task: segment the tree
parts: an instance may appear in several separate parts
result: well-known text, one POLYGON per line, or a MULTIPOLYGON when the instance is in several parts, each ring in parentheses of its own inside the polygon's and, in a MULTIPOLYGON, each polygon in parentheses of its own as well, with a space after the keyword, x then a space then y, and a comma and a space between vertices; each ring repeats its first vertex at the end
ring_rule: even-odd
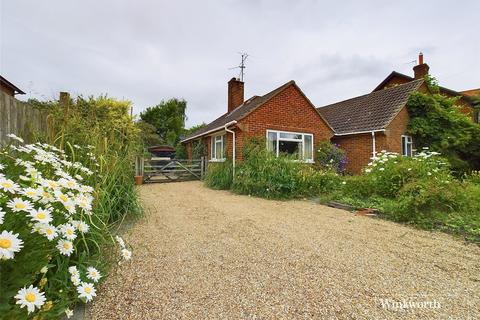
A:
POLYGON ((156 132, 162 141, 172 146, 176 146, 180 140, 180 137, 184 131, 184 129, 186 118, 186 110, 187 102, 182 99, 173 98, 166 101, 161 101, 161 103, 155 106, 147 108, 145 111, 140 114, 141 120, 152 125, 156 128, 156 132))
POLYGON ((144 121, 139 121, 135 124, 138 126, 136 127, 140 129, 140 136, 143 142, 144 146, 148 147, 151 146, 160 145, 164 144, 164 142, 156 132, 157 130, 153 125, 144 121))

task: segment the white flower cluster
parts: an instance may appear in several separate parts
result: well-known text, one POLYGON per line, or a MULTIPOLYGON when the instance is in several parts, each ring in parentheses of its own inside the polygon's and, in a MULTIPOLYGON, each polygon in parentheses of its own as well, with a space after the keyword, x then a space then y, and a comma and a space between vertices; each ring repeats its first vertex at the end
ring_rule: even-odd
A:
MULTIPOLYGON (((7 215, 25 214, 30 220, 33 226, 31 231, 41 234, 49 241, 57 240, 57 248, 62 255, 70 256, 74 250, 73 241, 77 236, 77 232, 84 233, 88 232, 90 226, 81 218, 92 214, 93 188, 82 184, 68 172, 74 171, 78 176, 85 175, 91 175, 92 171, 77 162, 73 163, 66 160, 62 151, 50 145, 37 143, 23 146, 10 146, 17 154, 15 166, 23 169, 23 173, 15 177, 7 177, 7 173, 12 171, 3 163, 0 167, 0 196, 7 198, 5 209, 0 206, 0 224, 4 223, 7 215), (23 160, 17 156, 23 154, 29 155, 29 160, 23 160), (53 171, 53 175, 45 177, 44 171, 53 171), (77 216, 81 219, 73 219, 77 216), (64 223, 57 223, 64 220, 64 223)), ((4 230, 0 234, 0 259, 13 259, 16 253, 22 249, 23 241, 11 231, 4 230)))
POLYGON ((126 248, 124 240, 121 237, 117 236, 116 235, 116 240, 120 246, 121 250, 121 255, 124 260, 130 260, 132 256, 132 252, 126 248))
MULTIPOLYGON (((96 294, 96 290, 93 283, 85 282, 81 281, 80 272, 76 266, 70 266, 68 270, 70 274, 70 279, 73 284, 76 288, 79 295, 78 297, 86 302, 92 301, 96 294)), ((98 282, 101 277, 100 273, 97 269, 93 267, 87 268, 87 273, 86 277, 94 282, 98 282)))
MULTIPOLYGON (((22 145, 23 140, 10 133, 9 137, 21 143, 9 147, 11 151, 3 153, 4 163, 0 163, 0 261, 13 259, 24 247, 24 242, 18 234, 4 226, 13 226, 15 221, 19 220, 20 214, 25 216, 20 220, 26 220, 25 228, 30 228, 32 233, 39 234, 39 240, 43 237, 46 242, 56 241, 56 247, 61 255, 70 256, 74 251, 73 241, 80 234, 89 232, 90 227, 85 219, 92 215, 93 188, 80 182, 93 172, 78 162, 70 162, 62 150, 50 145, 41 143, 22 145)), ((30 285, 19 290, 15 297, 16 301, 22 308, 26 307, 29 314, 45 304, 45 294, 40 289, 30 285)), ((80 296, 90 297, 95 295, 95 291, 82 283, 82 292, 80 296)), ((96 282, 101 276, 95 268, 89 269, 87 277, 96 282)), ((48 269, 44 267, 41 272, 46 273, 48 269)))
MULTIPOLYGON (((398 158, 402 157, 401 155, 395 152, 389 152, 385 150, 380 151, 382 152, 377 153, 375 157, 371 158, 372 161, 368 163, 367 167, 363 169, 366 174, 371 173, 375 168, 379 171, 383 171, 386 169, 383 165, 389 162, 393 161, 394 165, 398 163, 398 158)), ((440 155, 440 153, 432 151, 428 151, 428 147, 424 147, 421 152, 414 154, 411 158, 415 161, 421 162, 434 156, 440 155)), ((437 161, 436 163, 439 167, 447 164, 441 161, 437 161)), ((436 172, 440 169, 433 169, 434 172, 436 172)), ((411 172, 412 168, 411 168, 406 169, 411 172)), ((427 173, 427 175, 431 175, 431 173, 427 173)))

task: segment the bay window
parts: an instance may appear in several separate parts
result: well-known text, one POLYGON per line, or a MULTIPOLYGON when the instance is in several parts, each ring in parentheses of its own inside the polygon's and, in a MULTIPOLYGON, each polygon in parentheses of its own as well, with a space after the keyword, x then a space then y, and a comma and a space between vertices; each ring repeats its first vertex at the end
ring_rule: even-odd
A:
POLYGON ((296 159, 308 162, 313 162, 313 134, 279 131, 271 130, 267 130, 267 148, 278 156, 281 154, 293 155, 296 159))
POLYGON ((211 160, 221 161, 225 160, 226 142, 226 135, 219 135, 215 136, 211 136, 211 160))

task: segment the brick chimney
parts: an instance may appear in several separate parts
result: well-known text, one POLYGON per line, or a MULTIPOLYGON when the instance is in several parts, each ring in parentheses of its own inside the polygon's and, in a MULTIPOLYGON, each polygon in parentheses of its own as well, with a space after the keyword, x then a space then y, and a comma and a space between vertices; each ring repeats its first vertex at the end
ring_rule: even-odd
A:
POLYGON ((244 102, 244 82, 241 81, 235 78, 232 78, 228 83, 228 113, 229 113, 239 106, 244 102))
POLYGON ((420 52, 419 54, 418 65, 417 65, 413 67, 414 73, 414 78, 417 79, 423 79, 429 72, 429 67, 423 60, 423 53, 420 52))

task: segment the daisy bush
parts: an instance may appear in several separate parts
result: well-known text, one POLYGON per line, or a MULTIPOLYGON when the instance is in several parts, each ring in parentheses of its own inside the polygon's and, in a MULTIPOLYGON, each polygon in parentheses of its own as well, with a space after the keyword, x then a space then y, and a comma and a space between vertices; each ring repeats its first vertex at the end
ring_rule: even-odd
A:
MULTIPOLYGON (((93 146, 82 147, 71 144, 68 152, 45 143, 24 144, 22 139, 12 135, 13 143, 0 150, 0 319, 26 319, 34 316, 38 319, 55 319, 63 315, 71 316, 74 304, 80 301, 89 302, 96 296, 96 286, 107 269, 107 259, 97 259, 108 241, 113 243, 108 224, 109 219, 97 211, 98 202, 105 196, 101 190, 93 187, 101 185, 102 177, 99 159, 92 153, 93 146)), ((118 246, 118 257, 127 260, 131 258, 131 252, 121 238, 117 238, 118 246)))
POLYGON ((385 217, 392 220, 416 225, 425 228, 443 229, 447 231, 461 234, 476 241, 480 239, 480 186, 477 181, 477 173, 475 172, 461 180, 454 175, 448 160, 439 153, 431 151, 426 147, 412 157, 406 157, 396 153, 383 151, 374 158, 363 171, 362 175, 346 178, 345 186, 335 195, 338 200, 360 207, 371 207, 379 209, 385 217))

